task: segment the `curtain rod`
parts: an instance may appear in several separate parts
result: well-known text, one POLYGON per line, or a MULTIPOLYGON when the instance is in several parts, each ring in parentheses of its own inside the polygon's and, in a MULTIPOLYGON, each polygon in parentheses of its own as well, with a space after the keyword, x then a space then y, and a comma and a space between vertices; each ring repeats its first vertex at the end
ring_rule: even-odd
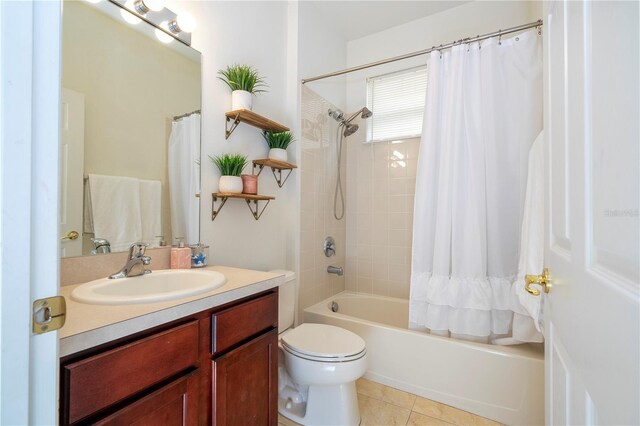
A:
POLYGON ((475 42, 498 36, 501 36, 528 29, 543 26, 543 20, 538 20, 533 22, 517 26, 504 30, 500 30, 483 35, 479 35, 475 37, 470 37, 455 41, 446 45, 434 46, 431 48, 402 55, 378 61, 357 66, 314 77, 300 80, 304 84, 326 78, 345 74, 385 64, 431 53, 432 51, 448 49, 459 44, 475 42))
POLYGON ((197 110, 184 114, 176 116, 173 117, 173 120, 178 120, 189 116, 195 114, 200 114, 201 112, 201 110, 197 110))

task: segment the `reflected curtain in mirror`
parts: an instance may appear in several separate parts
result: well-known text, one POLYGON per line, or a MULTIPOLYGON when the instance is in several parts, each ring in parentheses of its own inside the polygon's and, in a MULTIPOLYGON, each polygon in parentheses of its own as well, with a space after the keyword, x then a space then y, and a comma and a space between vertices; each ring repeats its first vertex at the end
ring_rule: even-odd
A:
POLYGON ((169 146, 168 159, 171 215, 171 224, 172 232, 175 238, 183 238, 186 243, 194 244, 199 242, 199 205, 200 185, 200 113, 196 112, 187 116, 175 119, 172 124, 169 146))

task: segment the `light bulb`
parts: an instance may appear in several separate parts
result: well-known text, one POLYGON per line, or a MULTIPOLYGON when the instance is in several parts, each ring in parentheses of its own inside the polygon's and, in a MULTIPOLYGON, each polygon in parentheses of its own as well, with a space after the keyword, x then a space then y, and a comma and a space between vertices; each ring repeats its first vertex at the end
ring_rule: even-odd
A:
POLYGON ((143 3, 152 11, 160 11, 164 9, 165 4, 165 0, 143 0, 143 3))
POLYGON ((128 0, 125 4, 126 9, 122 9, 121 8, 120 13, 123 19, 127 22, 133 25, 136 25, 143 21, 130 11, 134 9, 134 0, 128 0))
POLYGON ((195 18, 191 14, 187 12, 181 12, 177 17, 177 24, 181 31, 191 33, 196 29, 197 25, 195 18))
MULTIPOLYGON (((167 44, 173 41, 173 37, 167 34, 163 31, 159 29, 155 29, 155 34, 159 41, 163 43, 167 44)), ((162 27, 166 27, 167 24, 165 20, 164 22, 160 23, 162 27)))

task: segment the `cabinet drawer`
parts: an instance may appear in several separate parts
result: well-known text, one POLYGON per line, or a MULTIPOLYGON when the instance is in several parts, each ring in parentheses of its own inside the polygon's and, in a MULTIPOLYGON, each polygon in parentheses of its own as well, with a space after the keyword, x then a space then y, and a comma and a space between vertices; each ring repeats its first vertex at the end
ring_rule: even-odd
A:
POLYGON ((278 298, 277 293, 272 293, 261 297, 227 309, 212 315, 212 353, 216 354, 224 351, 247 338, 277 325, 278 315, 278 298))
POLYGON ((64 365, 62 373, 67 388, 63 390, 67 399, 69 410, 68 419, 63 419, 63 423, 74 423, 100 410, 137 393, 198 363, 198 321, 193 321, 188 323, 85 359, 64 365))
POLYGON ((198 390, 197 381, 197 375, 192 374, 178 379, 105 418, 96 422, 95 426, 143 425, 184 426, 197 426, 197 406, 198 402, 197 395, 198 390))

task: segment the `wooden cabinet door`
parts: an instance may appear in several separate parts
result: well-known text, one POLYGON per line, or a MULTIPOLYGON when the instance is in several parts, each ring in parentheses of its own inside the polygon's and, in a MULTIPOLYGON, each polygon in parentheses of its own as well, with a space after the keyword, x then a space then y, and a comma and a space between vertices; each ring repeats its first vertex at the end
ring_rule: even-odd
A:
POLYGON ((277 376, 278 372, 277 351, 277 329, 275 329, 212 361, 212 383, 213 423, 218 426, 252 425, 256 426, 277 424, 277 376))
POLYGON ((176 380, 105 418, 95 423, 97 425, 108 425, 113 426, 117 425, 156 426, 160 425, 167 426, 197 426, 198 410, 198 377, 195 373, 176 380))
POLYGON ((104 409, 131 398, 150 388, 166 381, 198 365, 198 321, 192 321, 98 354, 70 363, 64 363, 61 369, 63 386, 61 402, 61 424, 74 424, 104 409))

